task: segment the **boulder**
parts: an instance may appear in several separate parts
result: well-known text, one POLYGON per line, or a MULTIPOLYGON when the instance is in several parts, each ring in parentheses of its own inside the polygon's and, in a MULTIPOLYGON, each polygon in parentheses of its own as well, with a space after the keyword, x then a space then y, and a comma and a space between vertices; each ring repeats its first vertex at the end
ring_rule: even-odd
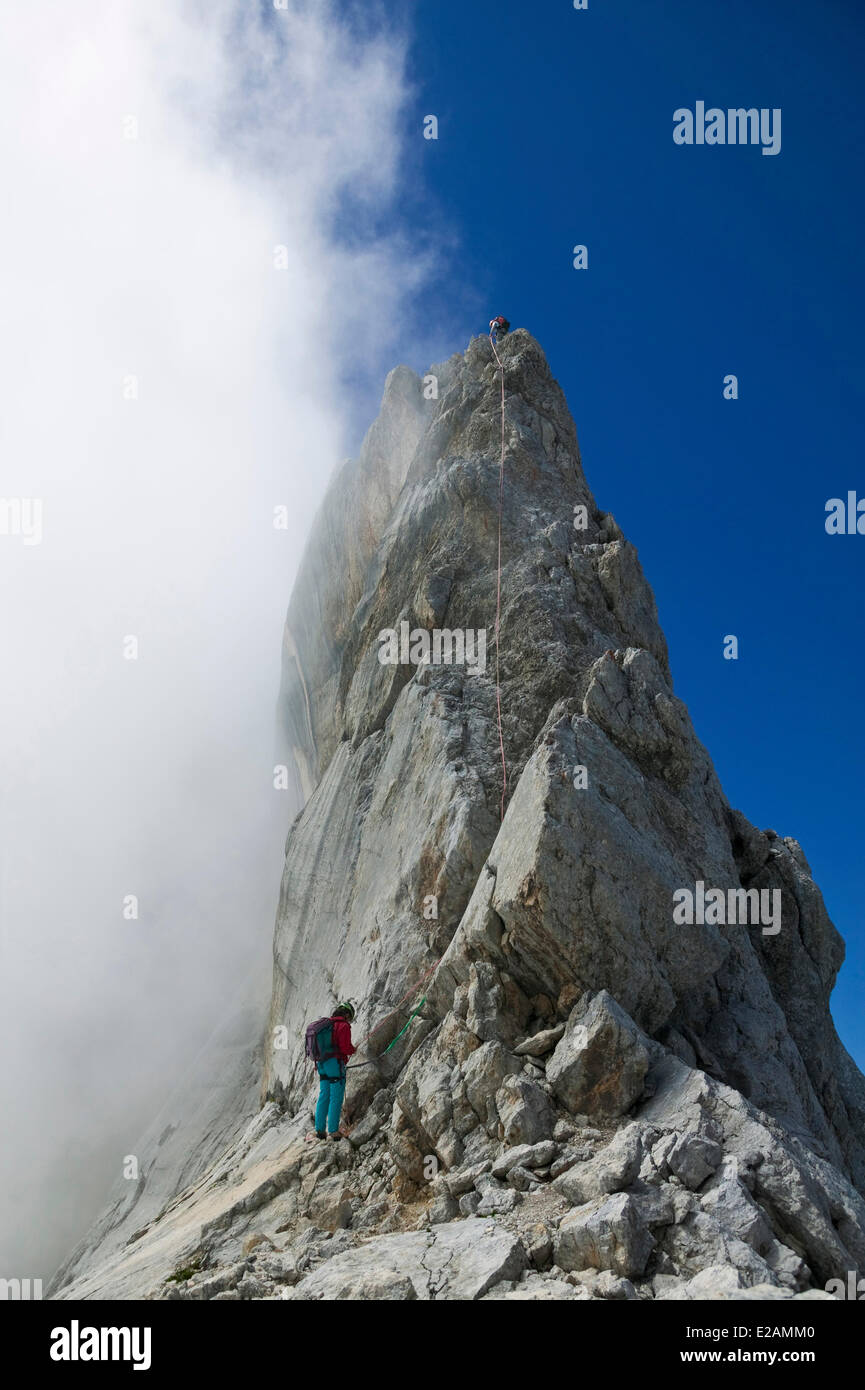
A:
POLYGON ((532 1169, 546 1166, 553 1162, 559 1150, 558 1144, 550 1139, 536 1144, 520 1144, 507 1149, 492 1163, 492 1174, 498 1178, 505 1177, 512 1168, 518 1165, 532 1169))
POLYGON ((516 1165, 510 1169, 507 1177, 508 1185, 523 1193, 537 1189, 542 1185, 539 1177, 526 1167, 516 1165))
POLYGON ((491 1165, 489 1160, 485 1160, 471 1166, 442 1175, 442 1179, 448 1190, 453 1196, 458 1197, 473 1189, 478 1178, 490 1171, 491 1165))
POLYGON ((507 1076, 496 1095, 495 1103, 501 1121, 502 1137, 507 1145, 527 1144, 532 1145, 551 1137, 554 1120, 553 1110, 548 1097, 538 1084, 522 1076, 507 1076))
POLYGON ((459 1214, 459 1204, 456 1198, 452 1196, 447 1192, 441 1192, 434 1200, 429 1211, 429 1218, 430 1224, 439 1224, 451 1221, 459 1214))
POLYGON ((671 1172, 682 1181, 684 1185, 693 1190, 700 1187, 715 1171, 721 1162, 722 1152, 720 1145, 714 1141, 698 1135, 683 1134, 674 1143, 667 1156, 667 1163, 671 1172))
POLYGON ((546 1074, 557 1100, 573 1114, 586 1113, 597 1118, 615 1118, 626 1113, 642 1093, 649 1064, 649 1055, 640 1030, 605 989, 594 995, 584 995, 571 1012, 563 1035, 547 1065, 546 1074))
POLYGON ((539 1057, 544 1056, 552 1051, 564 1033, 565 1024, 561 1024, 542 1031, 520 1042, 514 1049, 514 1054, 520 1056, 539 1057))
POLYGON ((579 1280, 580 1285, 594 1298, 616 1301, 632 1301, 637 1299, 638 1295, 632 1281, 613 1274, 610 1270, 596 1271, 579 1271, 573 1277, 579 1280))
POLYGON ((643 1129, 639 1122, 632 1122, 617 1133, 606 1147, 589 1161, 575 1164, 555 1179, 554 1186, 571 1202, 577 1204, 584 1203, 595 1197, 619 1191, 630 1186, 639 1174, 644 1153, 643 1129))
POLYGON ((513 1188, 498 1189, 490 1186, 483 1194, 479 1203, 475 1209, 475 1216, 482 1217, 510 1213, 518 1206, 521 1200, 521 1193, 513 1188))
POLYGON ((749 1245, 760 1254, 766 1255, 770 1248, 777 1244, 765 1215, 753 1200, 743 1183, 737 1178, 717 1176, 703 1191, 700 1198, 703 1209, 713 1215, 723 1229, 749 1245))
POLYGON ((662 1248, 670 1257, 677 1270, 685 1276, 691 1276, 712 1265, 729 1265, 737 1269, 745 1286, 761 1283, 776 1284, 780 1282, 761 1256, 737 1237, 727 1232, 714 1217, 701 1209, 689 1213, 677 1223, 667 1227, 661 1239, 662 1248))
POLYGON ((582 1270, 588 1268, 611 1271, 615 1275, 632 1278, 642 1275, 655 1242, 634 1200, 626 1194, 620 1193, 613 1196, 599 1198, 575 1209, 565 1216, 559 1226, 554 1243, 554 1258, 557 1265, 564 1270, 582 1270))
POLYGON ((497 1107, 497 1094, 507 1078, 521 1071, 521 1064, 498 1041, 490 1040, 473 1052, 462 1068, 462 1076, 468 1101, 483 1127, 493 1135, 498 1127, 500 1113, 497 1107))

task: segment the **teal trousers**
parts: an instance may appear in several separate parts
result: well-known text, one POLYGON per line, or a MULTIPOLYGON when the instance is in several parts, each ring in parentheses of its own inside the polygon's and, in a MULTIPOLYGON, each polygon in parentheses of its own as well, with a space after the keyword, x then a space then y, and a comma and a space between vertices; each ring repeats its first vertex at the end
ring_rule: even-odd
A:
POLYGON ((346 1080, 344 1075, 330 1076, 320 1073, 320 1089, 315 1114, 315 1130, 319 1133, 324 1132, 326 1127, 328 1133, 333 1134, 338 1131, 345 1090, 346 1080))

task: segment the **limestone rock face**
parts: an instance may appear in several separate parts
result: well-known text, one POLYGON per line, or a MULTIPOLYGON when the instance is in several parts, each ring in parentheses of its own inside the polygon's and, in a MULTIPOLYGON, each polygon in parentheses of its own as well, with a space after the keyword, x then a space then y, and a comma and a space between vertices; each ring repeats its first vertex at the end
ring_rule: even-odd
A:
POLYGON ((835 1034, 827 1002, 844 953, 797 841, 758 830, 730 806, 673 685, 664 636, 634 548, 589 493, 568 408, 536 340, 517 329, 501 342, 506 398, 499 665, 506 790, 497 727, 495 619, 501 418, 498 367, 485 338, 432 371, 439 393, 431 399, 407 367, 395 370, 359 458, 336 473, 310 540, 287 616, 280 712, 303 806, 289 834, 274 942, 273 983, 257 1110, 227 1101, 218 1143, 173 1164, 158 1190, 146 1170, 140 1231, 128 1231, 128 1212, 113 1208, 56 1281, 55 1297, 194 1299, 790 1299, 826 1297, 825 1284, 865 1267, 865 1083, 835 1034), (355 1040, 367 1041, 347 1090, 348 1142, 317 1144, 309 1134, 314 1082, 303 1054, 303 1028, 340 996, 359 1001, 355 1040), (673 919, 674 892, 700 883, 727 892, 781 890, 781 929, 673 919), (382 662, 383 632, 472 636, 476 660, 382 662))
POLYGON ((366 1299, 477 1300, 498 1282, 519 1275, 526 1264, 526 1252, 517 1237, 506 1230, 477 1218, 422 1232, 394 1235, 340 1255, 321 1267, 286 1296, 295 1299, 318 1300, 366 1299))

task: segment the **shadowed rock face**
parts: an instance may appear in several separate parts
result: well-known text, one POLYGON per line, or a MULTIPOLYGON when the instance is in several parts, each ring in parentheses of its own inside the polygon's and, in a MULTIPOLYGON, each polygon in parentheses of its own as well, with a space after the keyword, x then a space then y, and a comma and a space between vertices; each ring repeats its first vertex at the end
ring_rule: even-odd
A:
POLYGON ((126 1253, 102 1234, 70 1268, 61 1296, 466 1298, 815 1297, 825 1281, 865 1266, 865 1084, 833 1029, 827 1001, 844 952, 797 842, 754 829, 728 802, 672 684, 665 641, 636 553, 610 515, 598 511, 583 476, 574 424, 538 343, 520 329, 502 340, 506 401, 499 675, 508 779, 504 823, 496 706, 494 634, 501 422, 499 372, 486 338, 434 369, 436 399, 406 367, 389 375, 380 413, 359 455, 334 477, 308 545, 286 624, 281 713, 304 806, 289 834, 274 944, 274 977, 258 1117, 191 1189, 178 1174, 173 1200, 126 1253), (372 1065, 353 1074, 347 1102, 350 1144, 306 1145, 311 1074, 302 1053, 303 1027, 337 996, 361 1000, 355 1038, 375 1027, 372 1065), (674 923, 673 892, 700 882, 722 889, 781 889, 781 931, 765 936, 759 926, 674 923), (414 629, 487 632, 486 670, 451 664, 381 664, 379 633, 414 629), (405 1035, 383 1056, 418 1001, 411 989, 424 976, 426 1001, 405 1035), (492 1216, 499 1234, 479 1243, 470 1236, 477 1217, 492 1216), (165 1282, 185 1259, 201 1266, 189 1279, 165 1282))

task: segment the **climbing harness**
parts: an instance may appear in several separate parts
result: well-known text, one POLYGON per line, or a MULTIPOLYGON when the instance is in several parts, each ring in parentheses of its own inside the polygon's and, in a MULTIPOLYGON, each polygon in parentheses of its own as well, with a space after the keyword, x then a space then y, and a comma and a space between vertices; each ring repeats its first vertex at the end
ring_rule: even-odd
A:
POLYGON ((490 342, 500 370, 501 384, 501 433, 498 526, 497 581, 495 632, 497 722, 503 778, 503 782, 500 809, 500 821, 504 818, 505 803, 507 787, 507 771, 503 738, 501 704, 499 656, 499 636, 501 605, 501 553, 505 443, 505 413, 504 368, 496 347, 496 321, 492 320, 490 328, 490 342))

